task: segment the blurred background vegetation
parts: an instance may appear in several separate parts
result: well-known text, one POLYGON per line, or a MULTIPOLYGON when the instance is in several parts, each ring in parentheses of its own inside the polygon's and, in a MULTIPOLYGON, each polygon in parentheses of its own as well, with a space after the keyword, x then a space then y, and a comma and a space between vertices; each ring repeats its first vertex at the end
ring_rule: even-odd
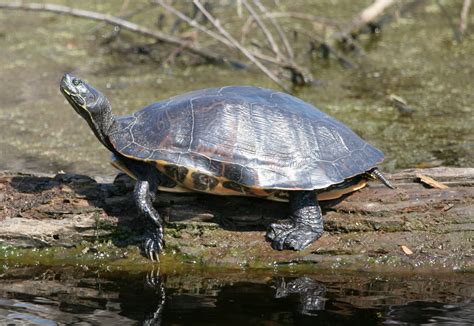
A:
POLYGON ((471 0, 427 0, 423 1, 355 0, 290 1, 278 0, 239 0, 189 1, 149 0, 80 1, 63 0, 34 2, 0 1, 0 73, 1 77, 0 98, 0 167, 4 169, 55 172, 60 170, 92 174, 114 174, 107 162, 109 154, 96 140, 86 124, 66 105, 58 90, 58 84, 63 72, 71 72, 89 81, 108 95, 116 114, 128 114, 152 102, 195 89, 235 84, 248 84, 286 90, 341 120, 386 153, 385 170, 413 167, 427 167, 443 165, 474 166, 474 82, 474 54, 471 0))

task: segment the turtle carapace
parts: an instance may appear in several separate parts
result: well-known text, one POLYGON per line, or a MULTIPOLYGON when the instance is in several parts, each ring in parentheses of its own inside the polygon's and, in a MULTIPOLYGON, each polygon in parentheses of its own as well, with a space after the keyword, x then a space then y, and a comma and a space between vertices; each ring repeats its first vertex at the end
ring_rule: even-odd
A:
POLYGON ((303 249, 320 237, 323 232, 323 220, 318 201, 337 197, 344 193, 359 189, 365 185, 365 176, 370 174, 391 186, 376 167, 383 161, 383 153, 363 140, 345 125, 298 98, 278 91, 250 86, 229 86, 195 91, 157 102, 127 116, 115 116, 106 97, 86 82, 69 74, 65 74, 60 83, 61 91, 77 113, 85 119, 100 142, 113 153, 113 165, 136 179, 134 197, 139 210, 151 223, 146 234, 144 248, 146 255, 152 259, 156 258, 163 245, 163 223, 158 213, 152 206, 153 199, 158 190, 179 191, 195 191, 221 195, 237 195, 289 201, 289 223, 273 223, 266 234, 274 249, 303 249))

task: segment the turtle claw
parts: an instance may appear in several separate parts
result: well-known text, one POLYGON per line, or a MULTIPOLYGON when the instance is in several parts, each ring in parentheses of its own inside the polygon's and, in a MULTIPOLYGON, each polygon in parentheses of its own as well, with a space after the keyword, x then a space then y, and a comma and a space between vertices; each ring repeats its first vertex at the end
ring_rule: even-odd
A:
POLYGON ((286 230, 292 226, 291 224, 287 222, 285 222, 278 224, 279 223, 274 223, 270 225, 268 232, 267 230, 266 238, 267 240, 272 241, 277 237, 277 235, 286 230))
POLYGON ((159 262, 159 253, 162 251, 163 247, 163 236, 159 229, 154 231, 156 232, 151 231, 147 231, 146 235, 145 236, 144 247, 145 255, 153 261, 159 262))
POLYGON ((292 250, 301 250, 307 247, 322 235, 322 230, 303 224, 292 224, 286 223, 284 224, 271 224, 266 236, 266 238, 272 242, 271 245, 273 249, 279 250, 283 250, 287 249, 292 250))

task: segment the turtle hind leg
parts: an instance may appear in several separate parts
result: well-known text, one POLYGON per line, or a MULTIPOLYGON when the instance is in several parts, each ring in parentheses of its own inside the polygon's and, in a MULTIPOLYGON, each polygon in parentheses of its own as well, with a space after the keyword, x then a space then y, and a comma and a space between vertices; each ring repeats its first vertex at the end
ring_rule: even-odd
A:
POLYGON ((159 214, 152 206, 152 201, 154 193, 150 191, 150 185, 148 181, 137 180, 134 191, 134 196, 137 207, 140 212, 147 220, 149 225, 145 234, 144 247, 145 255, 152 260, 159 260, 158 254, 163 249, 163 233, 162 220, 159 214))
POLYGON ((375 168, 369 172, 369 176, 370 175, 375 179, 379 180, 380 181, 386 186, 392 189, 396 189, 395 188, 389 181, 378 169, 379 168, 375 168))
POLYGON ((321 210, 317 200, 315 191, 289 191, 290 217, 290 222, 278 224, 277 223, 271 224, 267 233, 266 238, 272 242, 272 248, 279 250, 289 249, 296 250, 302 250, 321 237, 323 230, 323 220, 321 210))

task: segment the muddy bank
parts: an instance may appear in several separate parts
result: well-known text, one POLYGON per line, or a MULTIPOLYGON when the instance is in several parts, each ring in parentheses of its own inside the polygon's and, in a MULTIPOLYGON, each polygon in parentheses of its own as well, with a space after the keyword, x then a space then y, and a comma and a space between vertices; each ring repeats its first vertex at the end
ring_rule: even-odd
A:
MULTIPOLYGON (((394 191, 376 183, 370 183, 368 187, 338 202, 327 203, 323 206, 326 232, 322 238, 302 252, 272 250, 264 238, 265 230, 269 223, 286 216, 286 204, 249 198, 221 197, 198 194, 175 194, 163 193, 158 196, 155 205, 166 221, 165 235, 166 249, 161 258, 161 266, 178 266, 182 263, 218 267, 249 267, 318 269, 337 268, 352 270, 449 270, 474 271, 473 257, 474 219, 474 168, 436 168, 420 170, 404 170, 389 176, 398 188, 394 191), (421 173, 444 183, 449 188, 435 189, 419 182, 417 175, 421 173)), ((141 240, 141 220, 137 219, 131 193, 134 183, 124 175, 114 179, 67 174, 50 175, 1 172, 0 177, 0 238, 2 259, 20 263, 101 264, 111 266, 140 268, 152 263, 141 257, 137 246, 141 240)))

